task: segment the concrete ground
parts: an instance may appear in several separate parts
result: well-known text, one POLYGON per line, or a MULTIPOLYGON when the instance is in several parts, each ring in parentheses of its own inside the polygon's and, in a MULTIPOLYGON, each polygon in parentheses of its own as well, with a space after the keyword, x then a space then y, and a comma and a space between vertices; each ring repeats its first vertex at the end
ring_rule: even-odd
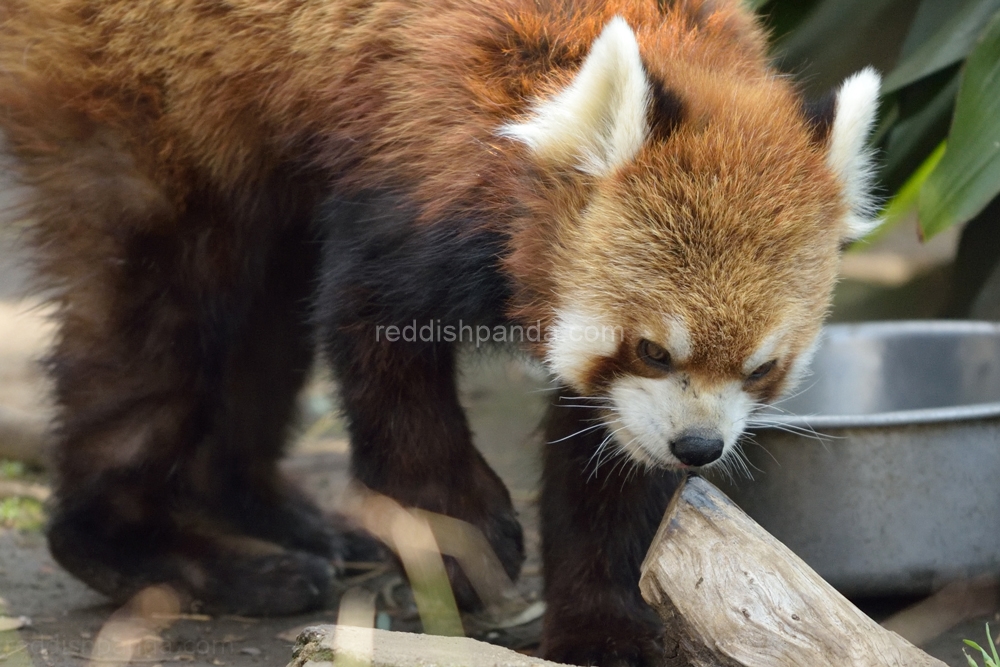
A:
MULTIPOLYGON (((38 502, 13 503, 4 498, 2 482, 14 481, 44 497, 46 472, 7 464, 0 468, 0 667, 55 666, 189 663, 193 665, 285 665, 291 657, 291 643, 300 628, 311 624, 336 622, 338 614, 336 598, 325 611, 282 619, 212 618, 194 615, 164 617, 153 626, 130 624, 130 617, 62 571, 49 557, 39 527, 43 519, 38 502), (123 636, 129 653, 122 655, 123 636)), ((490 357, 467 360, 461 389, 480 448, 509 485, 526 529, 529 556, 518 589, 529 603, 537 599, 541 588, 535 503, 541 443, 535 429, 546 404, 543 382, 509 358, 490 357)), ((37 303, 23 299, 23 272, 9 250, 11 238, 0 238, 0 414, 41 420, 49 412, 44 381, 34 360, 41 354, 52 331, 37 303)), ((847 288, 838 293, 838 319, 855 319, 878 312, 879 304, 890 302, 905 315, 921 315, 933 298, 944 298, 943 267, 949 249, 909 249, 902 235, 869 249, 873 259, 849 260, 847 288), (900 306, 898 294, 912 293, 914 306, 900 306), (932 287, 914 288, 919 279, 932 287)), ((861 600, 862 608, 950 665, 965 667, 961 639, 968 637, 981 642, 987 619, 1000 630, 996 584, 958 584, 928 599, 861 600)), ((318 378, 302 399, 311 419, 284 466, 327 509, 335 509, 347 484, 347 445, 335 420, 329 420, 329 384, 318 378)), ((416 612, 397 573, 379 570, 351 582, 379 594, 380 626, 416 630, 416 612)), ((536 607, 523 624, 504 630, 477 623, 481 637, 529 651, 540 630, 536 607)))

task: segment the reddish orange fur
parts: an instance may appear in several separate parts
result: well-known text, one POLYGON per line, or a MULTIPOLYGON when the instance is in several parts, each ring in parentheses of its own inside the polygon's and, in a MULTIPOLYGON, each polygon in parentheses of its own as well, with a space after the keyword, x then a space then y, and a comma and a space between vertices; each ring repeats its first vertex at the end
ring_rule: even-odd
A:
MULTIPOLYGON (((738 2, 694 1, 672 3, 663 11, 655 0, 558 1, 547 11, 523 0, 466 0, 462 2, 345 0, 305 3, 298 0, 248 1, 4 0, 1 48, 0 106, 10 147, 27 161, 53 155, 65 160, 66 140, 76 140, 82 152, 98 132, 107 132, 136 165, 136 181, 120 191, 136 205, 158 206, 161 194, 180 208, 194 184, 206 181, 219 190, 253 187, 282 165, 319 168, 336 191, 405 186, 421 202, 426 220, 457 208, 487 208, 499 220, 510 217, 511 203, 525 200, 521 149, 495 137, 497 126, 524 110, 527 102, 564 86, 607 20, 619 14, 635 27, 647 67, 690 106, 689 115, 705 132, 683 131, 667 146, 653 146, 642 155, 634 172, 661 166, 663 175, 724 160, 732 167, 725 187, 752 210, 738 224, 754 234, 780 234, 766 222, 777 209, 792 226, 796 217, 836 219, 837 189, 823 167, 820 148, 810 146, 792 85, 766 68, 764 35, 738 2), (818 203, 809 211, 787 210, 788 192, 818 203), (532 56, 549 52, 543 69, 532 56), (748 144, 730 144, 738 136, 748 144)), ((532 202, 542 210, 525 219, 511 268, 543 293, 551 291, 536 245, 545 252, 585 199, 574 182, 567 193, 548 193, 553 201, 532 202)), ((702 182, 672 179, 676 200, 694 204, 691 219, 719 217, 720 211, 699 217, 704 191, 702 182)), ((645 196, 656 191, 631 182, 629 199, 659 212, 673 202, 652 202, 645 196)), ((827 246, 823 239, 788 239, 792 248, 827 246)), ((536 174, 554 188, 565 189, 557 174, 536 174)), ((758 282, 732 273, 732 283, 744 289, 758 282)), ((43 184, 47 175, 28 168, 27 180, 43 184)), ((733 248, 735 268, 754 271, 733 248)), ((811 224, 801 234, 815 235, 811 224)))
MULTIPOLYGON (((549 322, 552 294, 578 280, 606 282, 634 314, 654 303, 673 303, 680 290, 675 274, 635 295, 626 275, 608 275, 615 237, 634 234, 671 238, 694 234, 715 244, 705 250, 726 280, 683 288, 684 300, 707 303, 714 297, 698 290, 740 290, 746 303, 765 309, 775 301, 767 291, 786 288, 790 280, 774 280, 775 260, 745 258, 765 238, 783 267, 793 267, 806 310, 826 307, 813 294, 828 291, 835 270, 830 249, 839 239, 840 191, 823 165, 822 148, 811 145, 794 87, 767 68, 764 35, 738 1, 559 0, 546 9, 526 0, 406 1, 195 0, 170 2, 124 0, 6 0, 0 7, 0 110, 10 149, 21 161, 23 178, 56 199, 67 197, 62 167, 97 144, 107 163, 92 171, 119 180, 121 204, 141 211, 126 224, 167 224, 183 215, 186 196, 201 187, 223 191, 259 189, 275 171, 314 175, 341 194, 390 186, 406 190, 420 205, 427 222, 456 211, 478 211, 480 220, 517 229, 509 267, 527 288, 518 299, 522 313, 549 322), (571 239, 571 258, 552 252, 576 232, 573 220, 590 195, 588 180, 529 165, 523 149, 495 136, 498 126, 525 111, 527 103, 565 86, 607 20, 620 14, 634 27, 650 74, 682 97, 690 120, 666 144, 649 146, 631 168, 606 185, 632 203, 632 216, 671 214, 655 231, 641 225, 596 227, 590 239, 571 239), (705 201, 706 181, 722 167, 724 178, 713 201, 705 201), (173 215, 147 215, 144 210, 170 206, 173 215), (819 273, 803 277, 802 266, 819 273)), ((741 309, 738 323, 702 322, 704 329, 732 333, 712 347, 740 358, 760 333, 741 309)))
MULTIPOLYGON (((254 363, 292 398, 309 356, 303 331, 294 330, 294 305, 308 296, 310 275, 296 260, 309 243, 281 236, 307 227, 320 198, 387 192, 403 200, 421 229, 461 221, 510 236, 504 266, 514 287, 509 317, 547 327, 582 285, 588 305, 627 333, 617 359, 595 360, 590 383, 597 386, 608 362, 635 366, 635 336, 666 337, 665 313, 681 317, 691 333, 693 354, 684 368, 709 384, 746 375, 742 365, 769 331, 791 328, 789 358, 801 352, 819 327, 833 285, 846 205, 792 83, 768 68, 763 31, 738 0, 0 0, 0 133, 27 194, 21 214, 32 222, 40 270, 62 308, 62 329, 54 357, 66 444, 60 449, 63 498, 81 497, 109 470, 110 506, 131 526, 160 520, 162 488, 148 484, 174 475, 174 460, 184 461, 182 493, 209 495, 215 456, 197 448, 218 435, 207 405, 251 382, 254 363), (622 16, 635 32, 648 77, 683 101, 683 120, 667 134, 653 134, 633 162, 605 179, 536 160, 527 148, 497 132, 570 83, 595 39, 613 16, 622 16), (192 313, 212 321, 216 298, 265 335, 235 346, 192 313), (206 352, 226 351, 217 386, 196 370, 206 352), (268 274, 296 274, 286 289, 266 282, 268 274), (284 357, 268 355, 286 339, 299 341, 284 357), (253 308, 242 301, 241 284, 252 283, 253 308), (272 244, 283 248, 273 256, 258 250, 272 244), (150 477, 132 480, 136 468, 150 477)), ((483 527, 510 498, 478 457, 472 486, 491 492, 491 501, 447 498, 450 484, 437 480, 444 507, 483 527)), ((564 605, 547 621, 548 645, 556 656, 576 625, 578 572, 567 566, 562 582, 550 585, 564 605)), ((247 474, 251 488, 276 488, 272 466, 293 399, 259 421, 275 432, 247 474)), ((645 608, 629 585, 606 582, 609 600, 619 600, 625 648, 614 644, 600 656, 632 651, 630 621, 645 608)), ((364 349, 358 372, 400 364, 398 348, 364 349)), ((460 414, 447 424, 458 462, 470 460, 467 429, 460 414)), ((650 526, 638 526, 620 551, 635 561, 650 526)), ((415 401, 444 386, 435 375, 407 386, 415 401)), ((646 623, 643 656, 659 649, 656 618, 646 623)), ((599 498, 609 526, 624 523, 613 498, 599 498)), ((452 359, 435 353, 420 362, 445 377, 452 359)), ((555 441, 571 436, 574 420, 552 420, 555 441)), ((773 397, 787 368, 779 368, 760 395, 773 397)), ((234 436, 254 443, 256 426, 248 418, 234 436)), ((652 474, 641 482, 667 498, 663 481, 652 474)), ((585 458, 552 475, 570 478, 585 458)), ((584 563, 595 572, 618 575, 603 563, 584 563)), ((357 395, 378 402, 375 382, 357 395)), ((579 551, 589 550, 600 536, 581 538, 579 551)), ((161 548, 188 557, 182 542, 161 548)), ((193 552, 215 554, 198 540, 193 552)))

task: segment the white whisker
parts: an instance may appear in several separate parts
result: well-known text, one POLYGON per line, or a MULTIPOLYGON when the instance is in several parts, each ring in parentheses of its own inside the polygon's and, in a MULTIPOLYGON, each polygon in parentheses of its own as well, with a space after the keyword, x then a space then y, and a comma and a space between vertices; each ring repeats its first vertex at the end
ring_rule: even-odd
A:
POLYGON ((565 441, 589 431, 605 426, 603 422, 586 427, 568 435, 558 439, 547 442, 546 444, 554 444, 565 441))
MULTIPOLYGON (((778 462, 778 461, 770 451, 764 446, 759 443, 753 438, 746 434, 741 438, 742 442, 748 443, 753 445, 759 448, 769 456, 775 464, 781 465, 778 462)), ((758 468, 754 467, 759 472, 763 472, 758 468)))
POLYGON ((824 441, 830 439, 842 439, 842 436, 837 436, 821 433, 808 426, 803 426, 785 423, 779 419, 754 418, 748 421, 748 428, 766 428, 780 431, 820 441, 824 441))
POLYGON ((596 463, 593 471, 589 477, 588 475, 588 480, 593 478, 596 475, 602 461, 601 454, 607 446, 609 442, 611 442, 615 434, 624 429, 626 427, 622 426, 610 432, 596 448, 594 452, 589 459, 584 469, 590 466, 590 464, 596 460, 596 463))

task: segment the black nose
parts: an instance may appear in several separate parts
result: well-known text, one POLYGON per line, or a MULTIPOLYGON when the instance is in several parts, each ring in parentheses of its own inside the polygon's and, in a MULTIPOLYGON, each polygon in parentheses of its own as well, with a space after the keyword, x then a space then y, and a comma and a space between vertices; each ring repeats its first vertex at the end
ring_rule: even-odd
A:
POLYGON ((671 450, 675 457, 685 465, 694 466, 702 466, 717 460, 722 456, 724 449, 724 442, 717 434, 709 432, 686 432, 670 444, 671 450))

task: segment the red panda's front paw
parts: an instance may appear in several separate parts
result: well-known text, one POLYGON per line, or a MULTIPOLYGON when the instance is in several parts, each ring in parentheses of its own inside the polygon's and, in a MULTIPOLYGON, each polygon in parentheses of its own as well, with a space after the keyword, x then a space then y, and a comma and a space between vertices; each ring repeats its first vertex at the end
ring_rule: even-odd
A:
MULTIPOLYGON (((487 547, 477 535, 452 533, 451 539, 461 540, 461 544, 440 543, 440 548, 446 553, 461 554, 460 558, 470 565, 482 571, 482 567, 471 561, 479 560, 488 570, 498 559, 508 577, 513 580, 517 579, 525 558, 523 532, 505 488, 501 486, 486 490, 480 487, 480 493, 462 492, 452 488, 439 505, 429 507, 421 502, 416 505, 460 519, 480 531, 495 555, 496 561, 484 552, 487 547)), ((445 556, 445 563, 456 601, 463 611, 476 611, 492 601, 481 599, 459 560, 450 556, 445 556)))
MULTIPOLYGON (((467 516, 462 518, 481 530, 510 579, 517 579, 525 559, 522 528, 512 507, 508 506, 504 508, 497 508, 496 512, 483 514, 479 516, 467 516)), ((488 601, 482 600, 459 564, 455 559, 448 557, 444 560, 458 606, 465 611, 474 611, 480 609, 488 601)), ((481 556, 473 552, 466 557, 477 558, 481 556)), ((475 546, 474 540, 470 545, 475 546)))
MULTIPOLYGON (((374 489, 409 507, 413 507, 459 519, 479 530, 507 574, 512 580, 517 578, 525 558, 523 532, 509 495, 501 480, 482 460, 476 458, 463 471, 458 480, 452 475, 445 479, 424 477, 417 486, 374 489)), ((477 611, 487 601, 481 599, 457 559, 449 555, 445 557, 445 563, 457 603, 463 611, 477 611)), ((461 531, 447 531, 452 539, 460 540, 461 544, 439 543, 441 550, 447 554, 461 554, 462 560, 471 561, 482 559, 482 563, 470 563, 482 572, 480 565, 485 564, 487 568, 496 561, 487 554, 480 554, 484 546, 481 537, 461 531)), ((438 539, 449 539, 442 535, 438 539)))
MULTIPOLYGON (((503 483, 484 461, 476 460, 469 471, 464 489, 451 489, 447 503, 448 513, 473 525, 481 531, 507 574, 512 580, 517 579, 525 558, 523 532, 509 494, 503 483)), ((487 600, 480 600, 468 579, 454 563, 448 563, 449 573, 458 604, 465 610, 476 610, 487 600)))

